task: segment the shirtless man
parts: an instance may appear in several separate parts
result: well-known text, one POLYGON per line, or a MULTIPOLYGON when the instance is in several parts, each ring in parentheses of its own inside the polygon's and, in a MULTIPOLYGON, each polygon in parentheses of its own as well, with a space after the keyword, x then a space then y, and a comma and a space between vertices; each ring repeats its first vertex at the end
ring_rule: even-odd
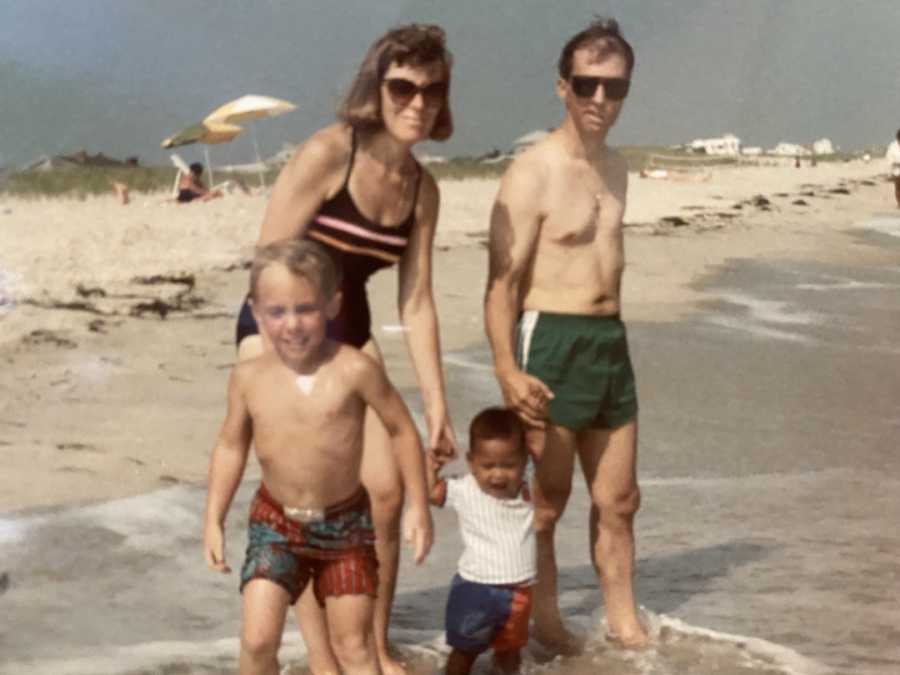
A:
POLYGON ((567 504, 577 454, 593 501, 589 520, 592 555, 606 609, 608 635, 629 648, 646 644, 648 636, 638 619, 633 592, 634 544, 633 519, 641 501, 636 476, 637 403, 624 326, 619 318, 621 279, 624 267, 622 220, 625 207, 627 172, 625 159, 606 145, 607 134, 620 113, 633 70, 633 52, 612 20, 598 20, 569 40, 560 57, 556 90, 567 111, 560 127, 516 158, 505 174, 491 215, 489 279, 485 301, 485 323, 494 358, 495 372, 506 401, 532 428, 528 439, 535 461, 534 500, 538 558, 538 581, 534 593, 535 638, 566 654, 578 650, 578 642, 565 628, 557 605, 557 572, 553 542, 555 525, 567 504))

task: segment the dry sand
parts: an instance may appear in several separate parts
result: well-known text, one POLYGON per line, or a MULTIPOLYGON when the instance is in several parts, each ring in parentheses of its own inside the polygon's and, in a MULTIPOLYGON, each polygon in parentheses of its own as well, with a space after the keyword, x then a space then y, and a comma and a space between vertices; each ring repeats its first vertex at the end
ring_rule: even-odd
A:
MULTIPOLYGON (((233 359, 233 317, 243 295, 248 260, 265 205, 265 195, 234 195, 204 204, 176 205, 157 195, 135 195, 129 205, 122 206, 112 197, 42 200, 3 199, 0 203, 0 327, 0 360, 0 445, 5 463, 0 478, 0 513, 139 494, 173 482, 202 482, 221 413, 227 370, 233 359)), ((626 223, 627 269, 624 288, 625 319, 670 320, 688 316, 703 294, 691 285, 731 258, 806 258, 866 266, 883 258, 879 249, 846 236, 847 227, 880 211, 893 211, 893 194, 878 165, 855 162, 808 167, 752 167, 717 169, 707 183, 631 178, 626 223)), ((498 187, 495 180, 443 181, 442 210, 435 256, 435 289, 445 350, 482 342, 481 302, 486 268, 486 232, 489 209, 498 187)), ((396 324, 394 273, 373 278, 371 289, 378 336, 385 325, 396 324)), ((399 340, 386 349, 390 373, 399 386, 411 386, 414 380, 399 340)))

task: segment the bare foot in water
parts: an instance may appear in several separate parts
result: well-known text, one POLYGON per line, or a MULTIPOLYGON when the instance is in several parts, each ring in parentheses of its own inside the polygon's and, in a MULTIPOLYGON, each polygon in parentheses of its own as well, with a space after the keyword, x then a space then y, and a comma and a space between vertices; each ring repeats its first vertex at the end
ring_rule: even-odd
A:
POLYGON ((646 632, 641 631, 624 635, 609 633, 606 634, 607 641, 616 645, 624 649, 638 651, 646 649, 650 646, 650 639, 646 632))
POLYGON ((566 629, 563 624, 547 629, 545 628, 541 629, 535 628, 533 636, 540 645, 557 655, 568 656, 575 656, 579 654, 584 650, 585 640, 584 638, 566 629))
POLYGON ((394 648, 389 646, 387 651, 383 651, 379 650, 378 657, 382 675, 407 675, 405 664, 399 659, 403 656, 394 648))
POLYGON ((645 649, 650 645, 650 640, 647 632, 639 621, 635 620, 634 624, 625 629, 614 630, 607 625, 606 639, 622 648, 632 650, 640 650, 645 649))

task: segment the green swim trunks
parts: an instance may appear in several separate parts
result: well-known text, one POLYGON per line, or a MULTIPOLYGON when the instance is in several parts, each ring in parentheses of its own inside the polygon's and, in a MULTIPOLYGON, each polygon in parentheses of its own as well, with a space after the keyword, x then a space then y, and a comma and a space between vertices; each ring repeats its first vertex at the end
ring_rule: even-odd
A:
POLYGON ((520 368, 543 381, 555 394, 549 405, 549 418, 555 424, 578 431, 588 428, 615 429, 636 417, 638 408, 635 381, 628 350, 625 326, 618 316, 595 316, 552 313, 529 310, 522 313, 517 328, 517 359, 520 368))

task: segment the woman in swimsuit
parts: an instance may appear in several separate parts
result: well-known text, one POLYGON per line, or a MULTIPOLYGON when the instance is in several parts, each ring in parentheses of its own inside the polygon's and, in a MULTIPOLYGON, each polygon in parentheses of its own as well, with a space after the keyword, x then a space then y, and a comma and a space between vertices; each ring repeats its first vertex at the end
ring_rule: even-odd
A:
MULTIPOLYGON (((408 348, 422 390, 430 448, 456 449, 456 441, 448 414, 441 366, 438 324, 431 286, 433 240, 438 216, 439 193, 435 179, 414 159, 411 148, 423 140, 446 140, 453 131, 448 95, 452 57, 446 50, 443 31, 437 26, 411 25, 389 31, 370 48, 338 113, 338 122, 313 134, 296 152, 275 183, 257 244, 303 236, 323 244, 339 260, 344 272, 342 311, 329 327, 331 338, 356 346, 383 363, 382 356, 372 334, 365 282, 374 271, 397 263, 399 276, 398 311, 406 331, 408 348)), ((400 665, 388 654, 387 631, 399 560, 399 526, 403 500, 402 485, 386 430, 370 410, 365 423, 362 479, 371 497, 379 567, 379 586, 373 625, 383 673, 403 672, 400 665)), ((337 672, 322 614, 309 592, 299 602, 297 611, 313 672, 337 672)), ((245 303, 238 323, 237 336, 240 359, 253 357, 268 347, 245 303)))

